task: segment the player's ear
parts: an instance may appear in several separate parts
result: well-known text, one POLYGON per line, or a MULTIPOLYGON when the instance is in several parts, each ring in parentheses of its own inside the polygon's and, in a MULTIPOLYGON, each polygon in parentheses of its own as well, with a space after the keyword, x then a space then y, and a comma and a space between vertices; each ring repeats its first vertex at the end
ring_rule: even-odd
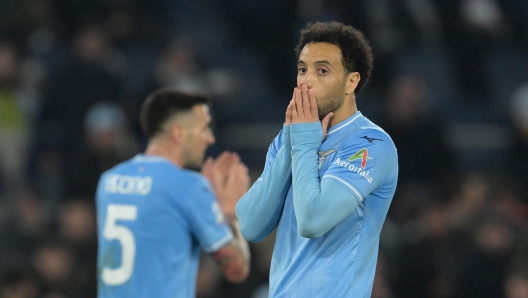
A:
POLYGON ((345 94, 353 94, 360 80, 360 74, 357 72, 350 72, 345 78, 345 94))
POLYGON ((170 126, 168 131, 170 140, 178 144, 182 144, 185 139, 186 134, 187 132, 185 128, 182 124, 176 122, 174 124, 170 126))

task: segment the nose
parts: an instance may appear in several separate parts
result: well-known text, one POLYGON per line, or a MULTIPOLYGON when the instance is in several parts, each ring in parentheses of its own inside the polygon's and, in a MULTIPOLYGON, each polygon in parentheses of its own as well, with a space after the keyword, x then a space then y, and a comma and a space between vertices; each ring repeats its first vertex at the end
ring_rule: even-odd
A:
POLYGON ((208 143, 209 145, 213 145, 216 141, 216 139, 213 133, 214 132, 210 132, 209 134, 209 138, 208 143))
POLYGON ((306 85, 309 89, 312 88, 313 83, 312 83, 314 75, 311 71, 308 70, 298 81, 298 86, 300 89, 303 84, 306 85))

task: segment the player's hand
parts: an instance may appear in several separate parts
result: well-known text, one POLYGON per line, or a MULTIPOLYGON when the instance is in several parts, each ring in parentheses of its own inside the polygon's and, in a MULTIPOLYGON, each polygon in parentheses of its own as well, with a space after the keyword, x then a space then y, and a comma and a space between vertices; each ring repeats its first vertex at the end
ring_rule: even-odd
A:
POLYGON ((294 94, 295 102, 295 107, 292 111, 292 123, 300 123, 315 122, 319 121, 318 110, 317 101, 316 103, 315 93, 312 89, 308 89, 307 85, 301 85, 300 89, 299 87, 295 88, 294 94))
POLYGON ((290 101, 286 111, 285 120, 285 125, 288 126, 292 123, 292 113, 295 108, 295 92, 297 88, 295 88, 294 91, 291 101, 290 101))
POLYGON ((237 163, 232 164, 229 170, 225 186, 224 193, 219 195, 219 202, 224 213, 225 214, 230 214, 235 215, 236 204, 241 197, 249 190, 250 184, 250 180, 248 172, 248 168, 239 159, 237 163))
POLYGON ((249 188, 249 180, 248 169, 240 160, 239 156, 235 153, 225 151, 215 160, 212 158, 208 158, 204 164, 202 170, 202 174, 209 179, 214 190, 219 203, 225 215, 235 215, 235 207, 240 197, 246 193, 249 188))
MULTIPOLYGON (((287 108, 286 117, 288 121, 288 114, 291 113, 291 123, 300 123, 315 122, 319 121, 318 107, 314 90, 308 88, 307 85, 301 85, 301 88, 295 88, 294 93, 294 97, 287 108)), ((323 139, 326 134, 330 120, 335 113, 331 112, 325 115, 321 121, 321 125, 323 130, 323 139)))
POLYGON ((234 153, 224 151, 215 159, 211 157, 208 157, 202 166, 201 173, 208 179, 212 186, 215 193, 222 188, 226 180, 229 167, 235 160, 237 158, 234 153))
POLYGON ((321 121, 321 124, 323 132, 323 140, 326 137, 328 126, 331 119, 334 115, 334 113, 333 112, 329 112, 321 121))

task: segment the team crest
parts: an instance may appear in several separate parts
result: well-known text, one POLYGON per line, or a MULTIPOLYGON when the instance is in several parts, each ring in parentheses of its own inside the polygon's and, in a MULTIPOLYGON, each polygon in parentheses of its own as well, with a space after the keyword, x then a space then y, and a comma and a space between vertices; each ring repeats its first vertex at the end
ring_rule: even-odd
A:
POLYGON ((319 171, 323 166, 325 162, 327 156, 335 152, 336 150, 331 149, 333 150, 324 151, 320 151, 318 152, 319 158, 318 167, 319 171))

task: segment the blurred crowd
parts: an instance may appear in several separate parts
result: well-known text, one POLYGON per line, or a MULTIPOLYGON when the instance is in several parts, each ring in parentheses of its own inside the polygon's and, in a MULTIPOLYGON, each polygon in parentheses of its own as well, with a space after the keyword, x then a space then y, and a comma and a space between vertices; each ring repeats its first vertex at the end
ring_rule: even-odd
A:
MULTIPOLYGON (((143 150, 145 143, 137 122, 138 109, 145 96, 157 87, 172 86, 191 91, 206 91, 213 95, 212 107, 217 144, 207 152, 213 156, 226 149, 238 151, 255 179, 261 173, 268 145, 281 128, 284 113, 296 80, 294 49, 300 30, 307 22, 337 20, 361 29, 371 42, 376 57, 372 83, 358 97, 358 109, 390 134, 398 148, 400 171, 398 188, 381 235, 380 254, 372 298, 454 297, 528 298, 528 16, 527 0, 255 0, 0 0, 0 298, 79 298, 96 296, 96 237, 94 195, 100 173, 143 150)), ((247 281, 240 285, 228 284, 208 257, 203 258, 198 279, 197 298, 267 298, 267 281, 274 240, 272 236, 252 246, 252 271, 247 281)))

